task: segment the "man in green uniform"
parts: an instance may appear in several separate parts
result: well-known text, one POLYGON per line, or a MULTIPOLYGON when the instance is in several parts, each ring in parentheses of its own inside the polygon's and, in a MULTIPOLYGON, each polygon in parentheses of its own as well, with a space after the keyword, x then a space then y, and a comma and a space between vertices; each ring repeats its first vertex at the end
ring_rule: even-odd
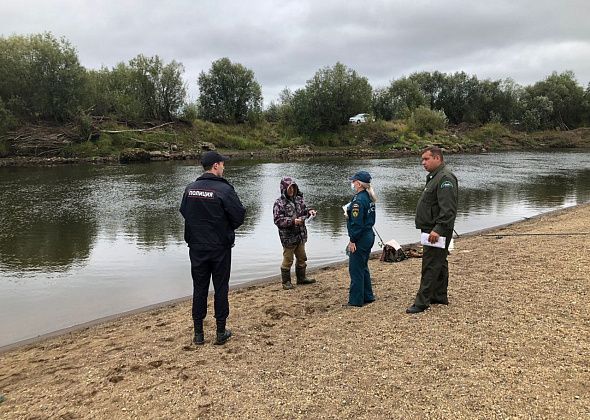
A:
POLYGON ((447 290, 448 286, 448 248, 452 237, 457 210, 458 198, 458 185, 457 178, 445 165, 442 150, 438 147, 431 146, 425 149, 422 154, 421 159, 422 165, 429 173, 427 177, 426 185, 418 202, 415 220, 415 227, 428 235, 428 243, 435 244, 444 236, 446 242, 443 248, 428 245, 424 244, 420 287, 413 305, 406 309, 406 313, 413 314, 423 312, 432 304, 448 304, 447 290))

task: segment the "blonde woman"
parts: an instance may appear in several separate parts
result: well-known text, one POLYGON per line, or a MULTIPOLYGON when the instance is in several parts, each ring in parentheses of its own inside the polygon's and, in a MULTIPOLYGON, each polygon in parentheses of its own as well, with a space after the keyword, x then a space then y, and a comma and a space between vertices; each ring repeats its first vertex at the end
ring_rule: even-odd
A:
POLYGON ((348 303, 344 306, 354 307, 360 307, 375 300, 372 288, 370 273, 368 267, 368 261, 375 238, 373 227, 375 220, 375 203, 377 198, 371 186, 371 175, 365 171, 359 171, 349 178, 351 182, 351 188, 355 193, 347 209, 347 226, 349 241, 347 248, 349 256, 349 273, 351 278, 348 303))

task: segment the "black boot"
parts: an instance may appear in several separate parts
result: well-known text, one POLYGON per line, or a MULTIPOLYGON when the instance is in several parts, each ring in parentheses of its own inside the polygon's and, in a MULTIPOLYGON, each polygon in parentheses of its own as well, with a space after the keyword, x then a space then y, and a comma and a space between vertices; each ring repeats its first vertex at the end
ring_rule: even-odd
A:
POLYGON ((232 335, 231 331, 229 329, 225 329, 223 332, 219 332, 219 330, 216 334, 216 341, 213 343, 216 345, 222 345, 226 343, 232 335))
POLYGON ((306 267, 296 267, 296 275, 297 279, 296 283, 299 285, 312 284, 316 282, 316 280, 311 278, 307 278, 306 275, 306 267))
POLYGON ((281 268, 282 283, 283 289, 287 290, 291 289, 295 288, 294 287, 291 282, 291 278, 290 269, 285 269, 281 268))
POLYGON ((205 341, 204 340, 203 324, 203 320, 194 320, 194 335, 193 340, 194 344, 199 345, 203 345, 205 341))
POLYGON ((216 339, 214 343, 216 345, 221 345, 225 344, 232 335, 231 331, 228 329, 226 329, 226 320, 224 319, 216 319, 216 339))

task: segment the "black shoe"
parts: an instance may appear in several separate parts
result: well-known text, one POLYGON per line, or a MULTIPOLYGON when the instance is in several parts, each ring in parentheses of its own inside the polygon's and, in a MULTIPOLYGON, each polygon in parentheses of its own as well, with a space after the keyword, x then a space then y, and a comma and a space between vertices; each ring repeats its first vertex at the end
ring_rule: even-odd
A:
POLYGON ((214 343, 216 345, 222 345, 226 343, 232 335, 231 330, 227 329, 223 332, 217 332, 216 337, 216 339, 214 343))
POLYGON ((282 286, 284 290, 289 290, 294 288, 293 284, 289 281, 290 282, 286 282, 282 283, 282 286))
POLYGON ((423 312, 427 309, 425 308, 423 308, 413 305, 406 309, 406 313, 411 314, 415 314, 423 312))
POLYGON ((203 345, 205 342, 204 337, 204 333, 197 333, 194 335, 193 342, 194 344, 199 345, 203 345))
POLYGON ((448 300, 444 299, 446 300, 431 300, 430 304, 436 304, 447 305, 449 304, 448 300))
POLYGON ((376 301, 374 300, 376 299, 374 299, 365 301, 364 302, 365 305, 370 304, 376 301))
POLYGON ((342 305, 343 308, 348 309, 359 308, 363 306, 361 305, 355 305, 348 303, 342 305))

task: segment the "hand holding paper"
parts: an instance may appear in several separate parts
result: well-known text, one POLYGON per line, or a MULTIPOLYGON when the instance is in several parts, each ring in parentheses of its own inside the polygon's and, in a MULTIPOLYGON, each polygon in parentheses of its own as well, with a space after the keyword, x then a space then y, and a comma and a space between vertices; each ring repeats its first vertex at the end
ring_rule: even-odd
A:
POLYGON ((443 236, 439 236, 437 242, 433 243, 429 242, 429 238, 430 234, 428 233, 421 233, 421 244, 426 246, 430 246, 440 248, 445 248, 446 242, 446 238, 443 236))

